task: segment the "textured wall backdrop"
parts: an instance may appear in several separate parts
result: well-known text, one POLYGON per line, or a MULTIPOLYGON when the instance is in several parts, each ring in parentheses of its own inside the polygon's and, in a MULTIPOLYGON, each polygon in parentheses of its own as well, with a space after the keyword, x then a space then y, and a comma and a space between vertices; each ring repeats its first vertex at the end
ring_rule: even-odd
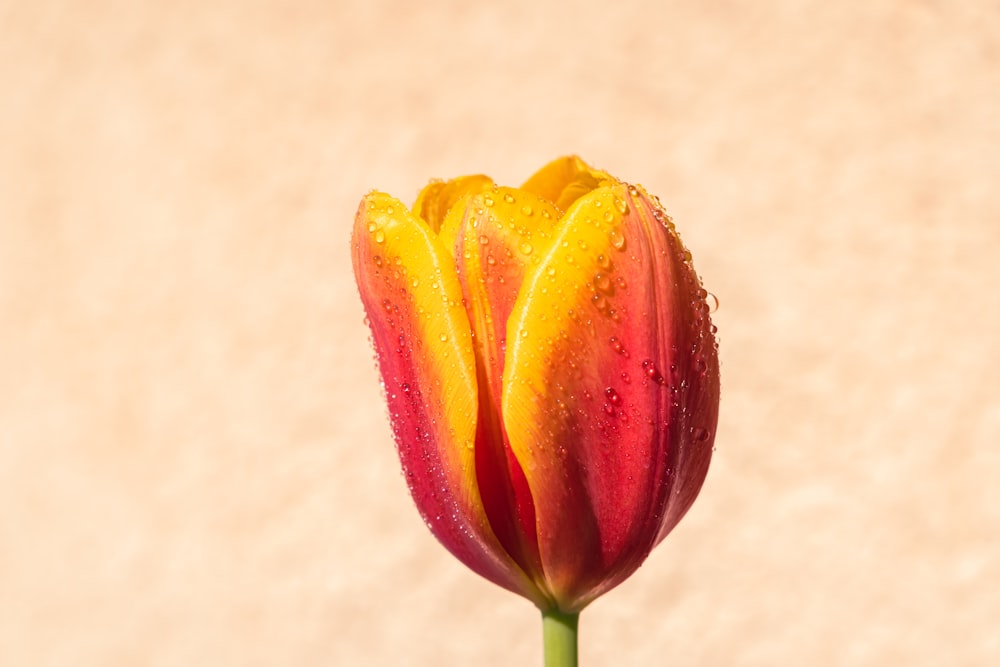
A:
POLYGON ((707 286, 718 295, 724 393, 716 456, 698 504, 634 578, 586 610, 581 620, 583 665, 994 665, 1000 655, 1000 391, 1000 7, 994 2, 582 2, 212 2, 0 2, 0 660, 2 665, 414 665, 540 665, 540 627, 531 605, 476 578, 444 552, 421 524, 399 472, 349 265, 349 232, 358 199, 373 186, 410 200, 429 177, 484 171, 511 185, 556 155, 572 152, 660 195, 684 235, 707 286))

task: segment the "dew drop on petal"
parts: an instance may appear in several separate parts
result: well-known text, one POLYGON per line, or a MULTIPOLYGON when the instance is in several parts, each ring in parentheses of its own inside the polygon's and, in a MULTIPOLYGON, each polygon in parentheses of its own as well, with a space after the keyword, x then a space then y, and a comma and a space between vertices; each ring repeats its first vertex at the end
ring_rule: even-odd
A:
POLYGON ((618 406, 622 403, 621 397, 613 387, 607 387, 605 390, 605 396, 611 405, 618 406))
POLYGON ((384 232, 380 229, 375 231, 375 239, 376 243, 381 244, 385 242, 385 236, 384 232))
POLYGON ((643 361, 642 365, 646 374, 650 379, 658 384, 663 385, 666 381, 652 359, 647 359, 643 361))
POLYGON ((613 336, 609 338, 609 342, 611 346, 614 351, 620 354, 625 354, 625 349, 617 337, 613 336))
POLYGON ((508 204, 512 204, 515 203, 515 198, 510 194, 508 193, 504 195, 504 199, 508 204))
POLYGON ((709 312, 713 313, 717 311, 719 306, 719 301, 717 297, 712 292, 707 292, 705 297, 709 312))
POLYGON ((594 277, 594 284, 597 289, 604 292, 608 292, 611 288, 612 283, 609 277, 605 274, 601 273, 597 273, 594 277))
POLYGON ((533 250, 532 244, 526 242, 521 244, 519 248, 521 252, 525 255, 530 255, 533 250))

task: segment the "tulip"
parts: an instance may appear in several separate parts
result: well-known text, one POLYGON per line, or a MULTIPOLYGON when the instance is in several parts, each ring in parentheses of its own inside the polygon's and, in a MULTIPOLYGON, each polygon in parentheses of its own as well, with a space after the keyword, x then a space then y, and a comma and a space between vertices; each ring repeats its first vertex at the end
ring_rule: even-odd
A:
POLYGON ((657 198, 571 156, 546 165, 519 188, 498 187, 486 175, 432 182, 421 191, 412 210, 388 194, 370 192, 358 208, 353 236, 353 267, 373 340, 398 452, 412 498, 433 534, 456 557, 479 575, 532 601, 543 613, 549 631, 570 633, 574 661, 576 617, 585 606, 629 577, 690 508, 702 485, 712 455, 719 400, 718 356, 708 299, 683 245, 657 198))

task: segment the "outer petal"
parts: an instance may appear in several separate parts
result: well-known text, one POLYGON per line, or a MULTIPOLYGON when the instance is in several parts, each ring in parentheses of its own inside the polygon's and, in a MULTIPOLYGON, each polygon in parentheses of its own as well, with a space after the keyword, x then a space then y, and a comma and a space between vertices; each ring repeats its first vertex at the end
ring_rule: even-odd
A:
POLYGON ((434 534, 444 546, 476 573, 541 605, 545 599, 500 545, 489 524, 477 486, 474 445, 478 394, 470 325, 461 302, 461 290, 450 254, 424 222, 408 212, 404 205, 390 196, 374 192, 363 200, 356 217, 353 250, 354 272, 370 324, 400 457, 414 501, 434 534))
POLYGON ((700 487, 710 458, 718 396, 717 366, 702 292, 677 236, 655 218, 653 205, 638 191, 619 184, 602 187, 578 199, 567 213, 549 254, 526 279, 509 321, 503 411, 511 448, 522 464, 535 501, 541 559, 549 585, 561 610, 577 610, 628 577, 641 563, 659 538, 679 519, 700 487))

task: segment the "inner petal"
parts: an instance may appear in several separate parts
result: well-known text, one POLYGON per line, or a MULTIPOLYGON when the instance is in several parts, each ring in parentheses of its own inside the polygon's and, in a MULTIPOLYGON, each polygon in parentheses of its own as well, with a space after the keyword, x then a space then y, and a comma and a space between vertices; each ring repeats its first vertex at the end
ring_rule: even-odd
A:
MULTIPOLYGON (((559 213, 553 204, 535 195, 508 188, 496 188, 485 194, 468 198, 455 241, 455 257, 467 310, 474 334, 478 386, 480 390, 478 427, 476 437, 476 469, 485 509, 500 542, 516 562, 542 582, 541 564, 538 552, 534 504, 522 467, 510 448, 500 410, 507 329, 506 324, 527 270, 547 251, 559 213)), ((450 236, 450 230, 443 228, 441 236, 450 236)), ((444 225, 456 224, 451 217, 444 225)))

